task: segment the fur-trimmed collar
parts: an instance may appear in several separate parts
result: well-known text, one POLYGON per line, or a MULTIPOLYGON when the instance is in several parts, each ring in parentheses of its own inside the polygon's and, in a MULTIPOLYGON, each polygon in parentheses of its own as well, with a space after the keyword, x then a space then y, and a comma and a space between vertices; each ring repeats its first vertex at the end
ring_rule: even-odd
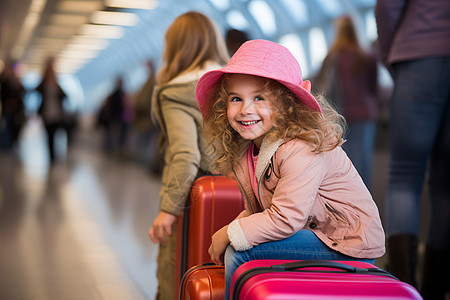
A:
POLYGON ((203 68, 198 68, 196 69, 183 74, 181 74, 170 81, 169 84, 185 83, 188 82, 192 81, 197 80, 203 75, 207 72, 213 70, 218 69, 222 67, 221 65, 214 61, 206 61, 203 68))
POLYGON ((260 182, 264 172, 272 157, 279 147, 283 142, 283 140, 281 139, 271 143, 268 142, 267 139, 264 139, 261 145, 258 156, 255 171, 256 179, 257 177, 257 182, 260 182))

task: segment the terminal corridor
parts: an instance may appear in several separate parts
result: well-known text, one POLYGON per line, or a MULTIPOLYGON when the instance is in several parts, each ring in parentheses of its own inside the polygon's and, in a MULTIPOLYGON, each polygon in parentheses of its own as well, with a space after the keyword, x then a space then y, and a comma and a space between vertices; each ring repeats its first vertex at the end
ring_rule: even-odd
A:
MULTIPOLYGON (((96 146, 95 135, 88 138, 79 137, 65 157, 49 167, 42 128, 38 120, 31 119, 25 128, 16 154, 0 153, 0 299, 152 299, 156 288, 156 256, 158 247, 151 242, 147 235, 147 231, 158 211, 159 179, 153 177, 136 163, 118 160, 104 155, 96 146)), ((60 150, 64 152, 64 137, 60 136, 60 150)))

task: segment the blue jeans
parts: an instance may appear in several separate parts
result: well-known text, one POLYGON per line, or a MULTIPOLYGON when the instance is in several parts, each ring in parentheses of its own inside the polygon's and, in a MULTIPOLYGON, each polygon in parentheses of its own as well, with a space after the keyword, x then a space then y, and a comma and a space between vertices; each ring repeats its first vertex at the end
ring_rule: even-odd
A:
POLYGON ((348 130, 346 136, 346 141, 342 146, 343 149, 349 157, 369 190, 371 190, 373 157, 376 128, 376 121, 360 121, 358 122, 354 122, 348 123, 348 130))
POLYGON ((389 183, 386 202, 386 228, 388 235, 405 234, 418 235, 420 218, 420 199, 427 167, 429 167, 429 193, 431 214, 429 227, 430 229, 427 243, 438 249, 445 250, 450 249, 450 106, 450 57, 438 57, 409 61, 398 63, 393 66, 393 75, 395 84, 391 101, 390 114, 390 164, 389 183))
POLYGON ((230 299, 230 288, 232 276, 236 269, 242 264, 248 261, 260 259, 279 259, 302 260, 355 260, 367 262, 373 264, 375 259, 359 259, 348 256, 334 250, 325 245, 311 230, 299 230, 297 233, 285 239, 271 242, 263 243, 245 251, 235 251, 232 246, 228 246, 225 253, 225 299, 230 299))

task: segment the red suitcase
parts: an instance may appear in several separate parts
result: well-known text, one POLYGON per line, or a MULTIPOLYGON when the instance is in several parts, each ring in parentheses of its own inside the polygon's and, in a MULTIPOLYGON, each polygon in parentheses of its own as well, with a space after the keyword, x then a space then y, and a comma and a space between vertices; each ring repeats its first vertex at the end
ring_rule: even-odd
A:
POLYGON ((316 261, 268 260, 254 260, 241 265, 234 273, 231 284, 231 299, 259 300, 264 299, 306 299, 311 300, 320 299, 422 299, 418 291, 408 284, 400 281, 387 272, 367 263, 352 261, 316 261))
POLYGON ((211 261, 208 251, 211 241, 211 236, 222 227, 230 223, 244 208, 243 198, 238 188, 238 183, 224 176, 216 176, 212 175, 198 178, 193 184, 190 193, 189 206, 179 218, 178 227, 176 267, 175 274, 176 292, 179 293, 179 286, 180 280, 188 269, 194 266, 203 264, 211 261))
POLYGON ((224 267, 212 264, 206 264, 193 267, 186 272, 183 277, 180 284, 180 291, 181 291, 179 299, 182 300, 224 300, 224 294, 225 283, 224 274, 224 267))

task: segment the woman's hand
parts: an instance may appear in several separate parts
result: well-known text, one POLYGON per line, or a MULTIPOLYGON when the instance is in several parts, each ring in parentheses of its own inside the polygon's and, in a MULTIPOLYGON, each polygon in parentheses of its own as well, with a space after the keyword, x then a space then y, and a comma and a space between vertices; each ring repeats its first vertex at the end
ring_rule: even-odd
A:
POLYGON ((172 226, 178 217, 171 214, 161 211, 155 219, 148 233, 151 239, 155 243, 160 243, 165 246, 167 242, 165 235, 172 236, 172 226))
POLYGON ((228 225, 223 227, 215 233, 212 237, 212 242, 209 248, 208 252, 213 262, 218 265, 223 265, 223 255, 226 249, 226 248, 230 242, 228 237, 227 232, 228 225))

